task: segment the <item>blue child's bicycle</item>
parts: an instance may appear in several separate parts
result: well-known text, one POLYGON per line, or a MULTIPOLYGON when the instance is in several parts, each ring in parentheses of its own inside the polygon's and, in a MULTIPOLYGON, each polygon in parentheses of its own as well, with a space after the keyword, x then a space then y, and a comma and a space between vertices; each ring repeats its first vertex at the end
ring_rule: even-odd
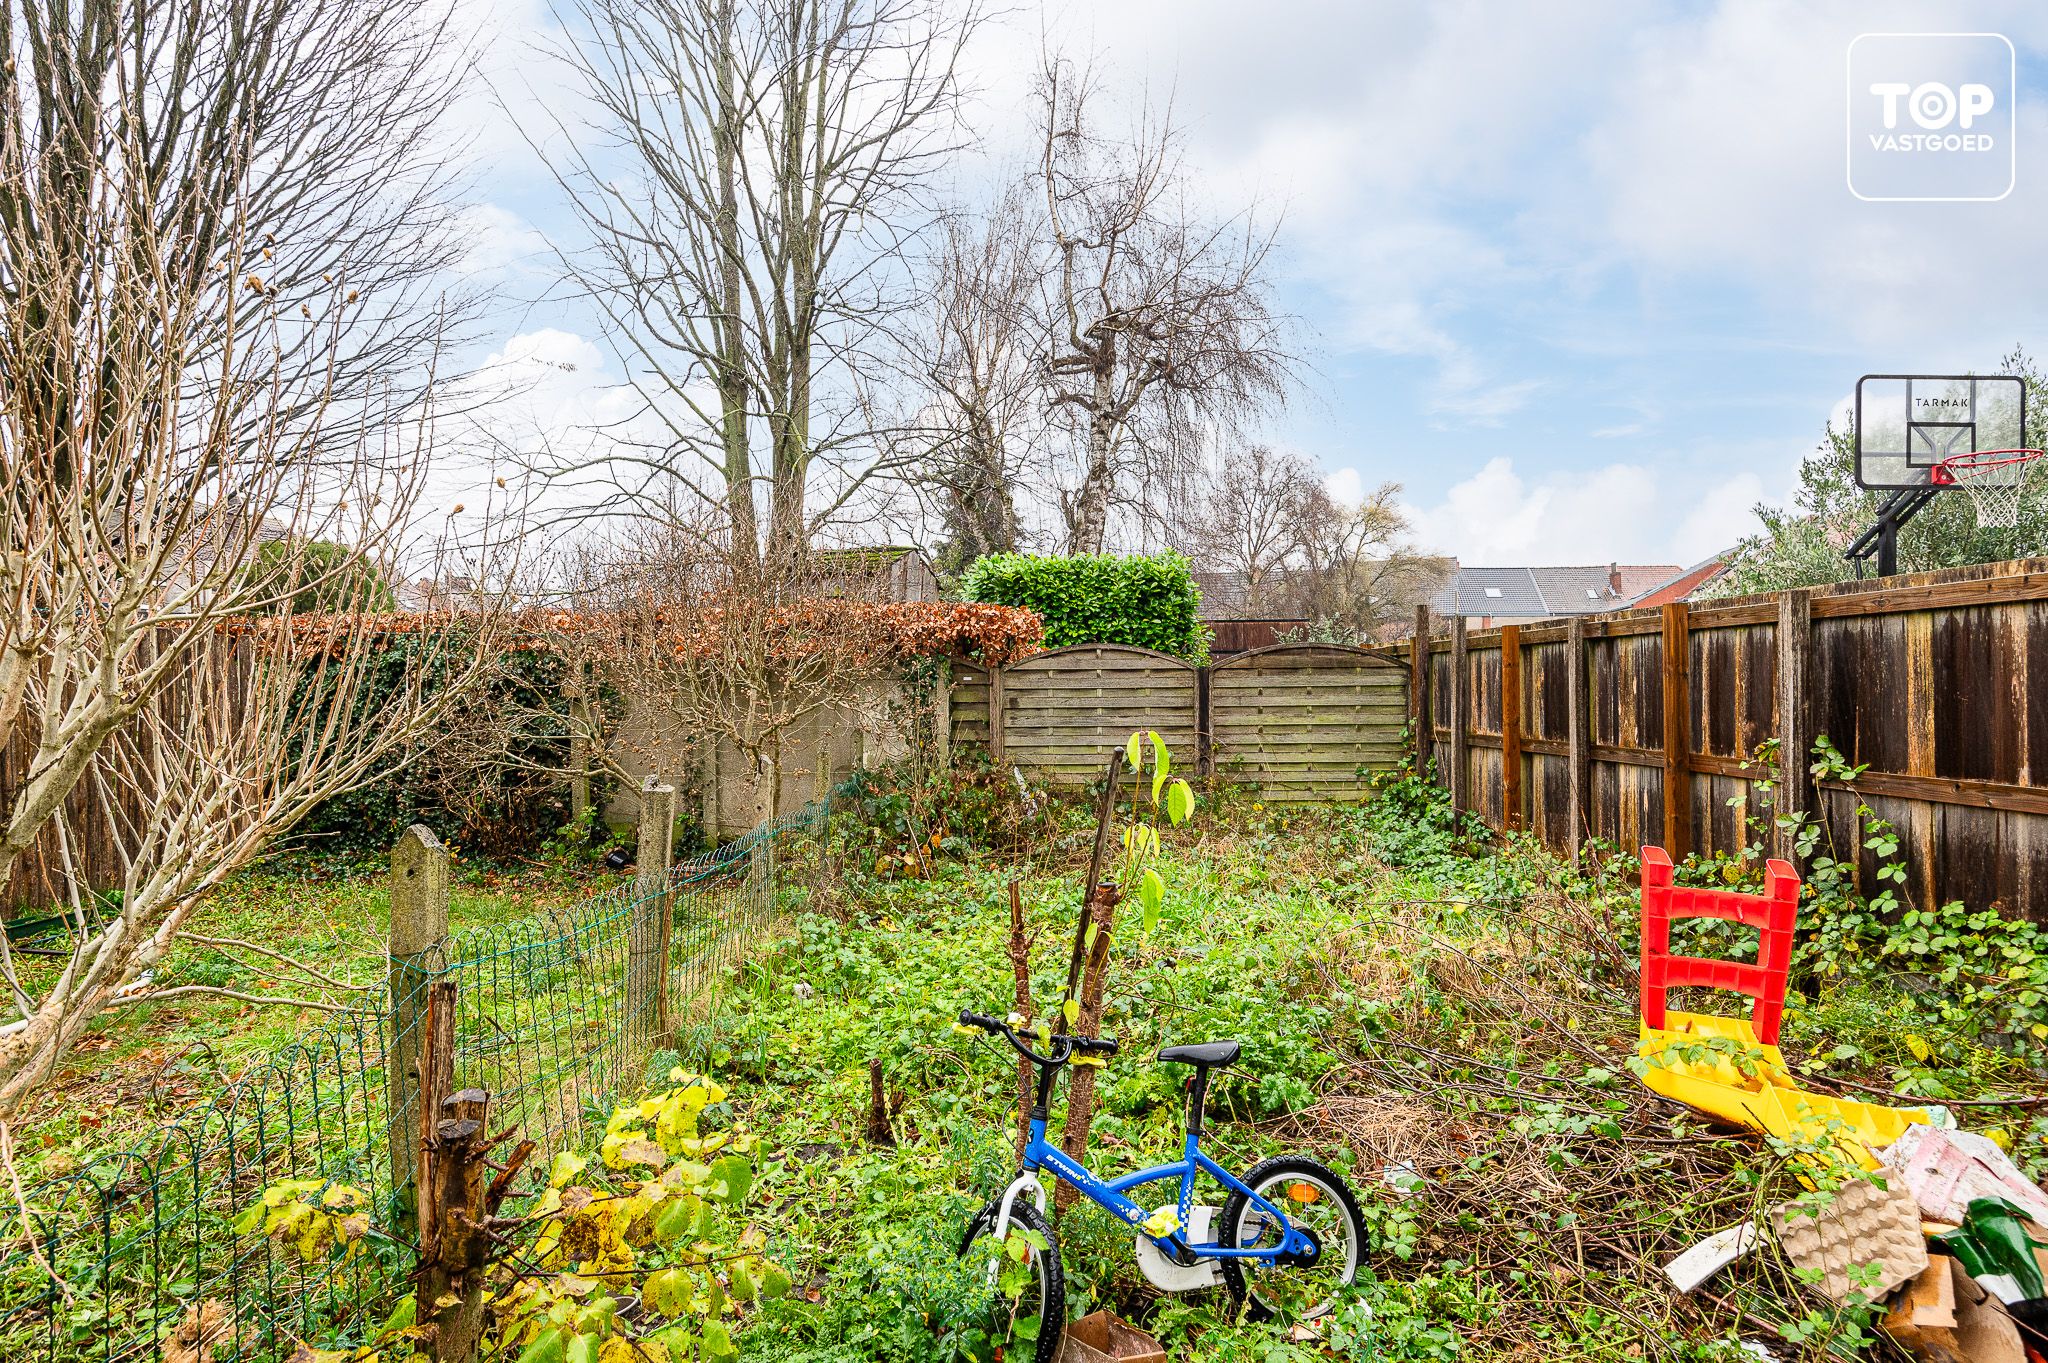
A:
POLYGON ((1188 1291, 1221 1284, 1254 1315, 1311 1319, 1331 1309, 1339 1289, 1355 1280, 1367 1240, 1362 1215, 1344 1179, 1316 1160, 1295 1155, 1265 1159, 1240 1180, 1200 1151, 1204 1099, 1211 1068, 1230 1065, 1240 1053, 1236 1041, 1167 1047, 1157 1059, 1194 1066, 1182 1159, 1104 1182, 1046 1139, 1048 1106, 1058 1070, 1076 1058, 1114 1056, 1116 1042, 1040 1032, 1042 1054, 1000 1019, 963 1011, 961 1025, 1003 1038, 1038 1069, 1028 1140, 1018 1175, 970 1223, 959 1247, 963 1257, 980 1248, 989 1258, 994 1340, 1011 1362, 1051 1363, 1058 1357, 1066 1316, 1063 1270, 1038 1173, 1046 1169, 1135 1229, 1137 1258, 1147 1278, 1165 1291, 1188 1291), (1127 1196, 1140 1186, 1177 1183, 1177 1200, 1149 1211, 1127 1196), (1221 1210, 1195 1204, 1196 1177, 1205 1173, 1228 1192, 1221 1210))

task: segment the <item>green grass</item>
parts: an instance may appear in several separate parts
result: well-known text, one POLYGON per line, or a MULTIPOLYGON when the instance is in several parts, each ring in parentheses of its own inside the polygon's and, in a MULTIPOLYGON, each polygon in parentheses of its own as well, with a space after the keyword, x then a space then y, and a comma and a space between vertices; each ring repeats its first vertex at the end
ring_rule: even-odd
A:
MULTIPOLYGON (((1312 1359, 1737 1359, 1740 1339, 1761 1339, 1787 1359, 1862 1347, 1869 1316, 1806 1297, 1786 1265, 1767 1252, 1683 1299, 1661 1278, 1660 1263, 1708 1233, 1800 1191, 1791 1149, 1719 1129, 1645 1091, 1626 1068, 1635 1046, 1634 898, 1625 863, 1606 881, 1580 876, 1526 843, 1460 850, 1427 810, 1280 810, 1240 801, 1167 838, 1168 905, 1154 933, 1119 924, 1106 1030, 1125 1045, 1104 1075, 1090 1166, 1114 1174, 1178 1155, 1183 1071, 1149 1061, 1160 1044, 1235 1037, 1244 1057, 1213 1091, 1205 1148, 1237 1168, 1276 1151, 1308 1151, 1347 1173, 1377 1238, 1370 1279, 1313 1343, 1271 1326, 1233 1322, 1221 1299, 1161 1299, 1136 1271, 1128 1233, 1084 1202, 1061 1225, 1072 1316, 1106 1305, 1158 1332, 1177 1360, 1307 1363, 1312 1359), (1403 1192, 1381 1176, 1398 1161, 1420 1168, 1422 1188, 1403 1192)), ((1034 939, 1033 992, 1042 1005, 1059 991, 1081 873, 1071 810, 1052 862, 1020 869, 984 852, 940 865, 932 880, 870 879, 858 873, 775 950, 748 967, 720 1068, 771 1155, 763 1186, 802 1294, 766 1310, 745 1335, 754 1356, 796 1360, 941 1360, 954 1356, 950 1333, 984 1289, 962 1277, 952 1249, 970 1211, 1000 1188, 1012 1169, 1015 1060, 950 1031, 961 1007, 1003 1013, 1011 1003, 1006 882, 1020 877, 1034 939), (893 1149, 866 1142, 870 1060, 880 1060, 895 1107, 893 1149)), ((1805 1073, 1837 1073, 1887 1087, 1931 1077, 1959 1095, 2012 1083, 2041 1058, 1999 1051, 1938 1018, 1897 978, 1873 974, 1809 982, 1788 1013, 1787 1052, 1805 1073), (1905 1036, 1924 1038, 1931 1060, 1913 1054, 1905 1036)), ((1998 1127, 2006 1109, 1964 1109, 1965 1124, 1998 1127)), ((2040 1132, 2006 1131, 2032 1164, 2040 1132)))
MULTIPOLYGON (((1680 1299, 1661 1277, 1660 1264, 1699 1238, 1799 1191, 1794 1151, 1720 1129, 1644 1090, 1627 1068, 1635 1046, 1635 901, 1626 860, 1580 875, 1524 840, 1497 841, 1457 827, 1433 796, 1396 785, 1373 806, 1286 810, 1227 795, 1166 836, 1164 912, 1148 934, 1131 907, 1116 931, 1106 1028, 1125 1048, 1101 1075, 1091 1166, 1107 1176, 1178 1155, 1184 1071, 1149 1059, 1162 1044, 1234 1037, 1244 1056, 1212 1089, 1204 1148, 1234 1168, 1283 1150, 1316 1154, 1352 1180, 1375 1240, 1368 1278, 1315 1338, 1235 1320, 1218 1297, 1161 1298, 1137 1272, 1127 1231, 1084 1203, 1061 1223, 1072 1315, 1106 1306, 1151 1329, 1186 1363, 1306 1363, 1320 1359, 1740 1359, 1739 1341, 1763 1340, 1782 1358, 1841 1356, 1864 1348, 1869 1315, 1823 1305, 1768 1251, 1680 1299)), ((887 827, 844 814, 834 828, 836 878, 791 895, 786 935, 726 977, 712 1063, 763 1148, 761 1223, 798 1290, 744 1319, 745 1355, 804 1363, 877 1359, 937 1363, 962 1356, 953 1334, 985 1292, 952 1252, 967 1218, 1013 1169, 1015 1058, 951 1030, 961 1008, 1000 1013, 1012 1006, 1007 885, 1018 880, 1033 940, 1032 991, 1041 1009, 1059 994, 1083 868, 1087 813, 1075 803, 1031 832, 1032 860, 951 834, 928 880, 876 875, 901 837, 925 841, 929 809, 887 827), (882 1065, 894 1144, 869 1142, 870 1062, 882 1065)), ((24 1172, 45 1175, 171 1120, 319 1019, 279 1008, 191 997, 105 1016, 31 1115, 24 1172)), ((1923 1094, 1974 1099, 2026 1088, 2044 1060, 2039 1047, 1944 1008, 1925 982, 1859 959, 1801 976, 1786 1015, 1785 1050, 1799 1072, 1923 1094)), ((325 880, 273 872, 239 879, 201 908, 194 931, 259 941, 350 983, 379 983, 387 903, 377 880, 325 880)), ((451 912, 456 928, 524 920, 598 888, 539 872, 460 874, 451 912)), ((2048 1125, 2000 1107, 1964 1107, 1964 1124, 1997 1133, 2038 1174, 2048 1125)), ((221 956, 188 945, 165 966, 162 982, 210 982, 221 956)), ((263 993, 284 988, 240 968, 226 984, 263 993)))
MULTIPOLYGON (((317 1025, 324 1014, 282 1003, 257 1004, 203 994, 114 1008, 96 1019, 55 1076, 28 1104, 20 1126, 24 1176, 64 1173, 85 1155, 144 1140, 179 1113, 208 1101, 236 1077, 317 1025)), ((378 991, 384 983, 390 897, 381 877, 336 878, 272 868, 231 879, 194 911, 188 930, 197 935, 252 942, 293 958, 343 983, 378 991)), ((449 892, 451 930, 515 921, 582 899, 595 885, 542 867, 518 871, 458 868, 449 892)), ((345 1006, 357 996, 349 990, 328 988, 256 953, 180 944, 155 972, 157 985, 205 984, 247 993, 345 1006)), ((41 973, 54 973, 61 961, 33 957, 23 981, 33 993, 41 973)))

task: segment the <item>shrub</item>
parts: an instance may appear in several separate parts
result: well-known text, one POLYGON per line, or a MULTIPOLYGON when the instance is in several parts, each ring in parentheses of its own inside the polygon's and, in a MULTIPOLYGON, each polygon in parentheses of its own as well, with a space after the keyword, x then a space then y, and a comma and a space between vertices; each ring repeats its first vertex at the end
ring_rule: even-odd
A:
POLYGON ((270 581, 282 574, 290 574, 289 613, 344 611, 390 612, 397 602, 391 585, 376 564, 359 553, 332 542, 317 540, 303 543, 275 540, 261 544, 250 574, 260 581, 270 581))
MULTIPOLYGON (((569 755, 563 682, 568 665, 555 653, 525 647, 517 638, 503 645, 472 694, 453 707, 430 740, 406 761, 385 764, 357 787, 319 804, 294 833, 294 842, 325 855, 382 856, 407 825, 420 821, 467 851, 500 858, 534 852, 561 830, 571 817, 565 774, 569 755)), ((374 710, 407 684, 419 652, 436 647, 424 634, 393 632, 361 704, 374 710)), ((612 783, 594 772, 593 802, 601 807, 612 783)), ((433 669, 422 683, 429 689, 441 686, 446 666, 433 669)), ((611 710, 617 699, 601 688, 596 703, 611 710)), ((318 685, 318 668, 309 672, 307 685, 318 685)))
POLYGON ((1205 664, 1211 633, 1199 621, 1200 595, 1186 557, 1169 552, 1152 556, 1086 555, 1060 558, 1008 553, 981 557, 962 575, 962 593, 968 600, 1032 609, 1044 620, 1045 645, 1051 649, 1090 642, 1140 646, 1205 664))

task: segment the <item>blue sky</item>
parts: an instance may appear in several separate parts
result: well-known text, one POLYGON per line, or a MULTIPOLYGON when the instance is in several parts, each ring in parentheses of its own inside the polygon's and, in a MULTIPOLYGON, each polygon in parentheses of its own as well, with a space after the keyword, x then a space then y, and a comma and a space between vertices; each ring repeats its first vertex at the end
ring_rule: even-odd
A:
MULTIPOLYGON (((2048 274, 2039 245, 2048 216, 2048 4, 1604 3, 1425 0, 1118 0, 1093 6, 1049 0, 1007 16, 973 53, 977 127, 992 157, 1008 147, 1040 36, 1173 104, 1206 191, 1222 204, 1254 195, 1279 221, 1281 297, 1301 319, 1314 370, 1300 399, 1270 422, 1267 435, 1316 459, 1340 493, 1398 480, 1423 543, 1475 563, 1693 562, 1753 528, 1752 503, 1787 498, 1799 463, 1864 372, 1988 370, 2016 343, 2048 353, 2048 274), (1845 54, 1859 32, 2003 32, 2019 51, 2018 168, 2013 194, 1997 203, 1864 203, 1850 193, 1845 177, 1845 54)), ((503 112, 476 102, 474 272, 498 297, 483 352, 529 358, 544 376, 517 419, 549 430, 617 410, 616 369, 586 312, 551 288, 545 241, 574 231, 560 196, 503 112)), ((544 9, 477 5, 492 77, 515 110, 571 109, 556 66, 533 51, 551 29, 544 9)))

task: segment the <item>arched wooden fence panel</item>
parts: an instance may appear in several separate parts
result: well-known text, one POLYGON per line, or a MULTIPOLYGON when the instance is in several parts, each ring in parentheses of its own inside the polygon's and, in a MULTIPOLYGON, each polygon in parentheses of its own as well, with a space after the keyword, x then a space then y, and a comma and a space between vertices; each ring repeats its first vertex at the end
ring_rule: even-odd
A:
POLYGON ((1112 645, 1082 645, 1043 653, 994 673, 989 682, 990 743, 998 759, 1054 784, 1085 785, 1102 774, 1108 752, 1122 746, 1133 730, 1158 730, 1180 762, 1193 767, 1198 751, 1199 672, 1183 660, 1141 648, 1112 645))
POLYGON ((1402 758, 1402 733, 1408 704, 1406 670, 1362 649, 1333 645, 1290 643, 1240 655, 1212 668, 1209 680, 1209 707, 1215 772, 1226 779, 1241 779, 1258 785, 1270 801, 1306 801, 1354 798, 1365 793, 1372 772, 1398 768, 1402 758))

